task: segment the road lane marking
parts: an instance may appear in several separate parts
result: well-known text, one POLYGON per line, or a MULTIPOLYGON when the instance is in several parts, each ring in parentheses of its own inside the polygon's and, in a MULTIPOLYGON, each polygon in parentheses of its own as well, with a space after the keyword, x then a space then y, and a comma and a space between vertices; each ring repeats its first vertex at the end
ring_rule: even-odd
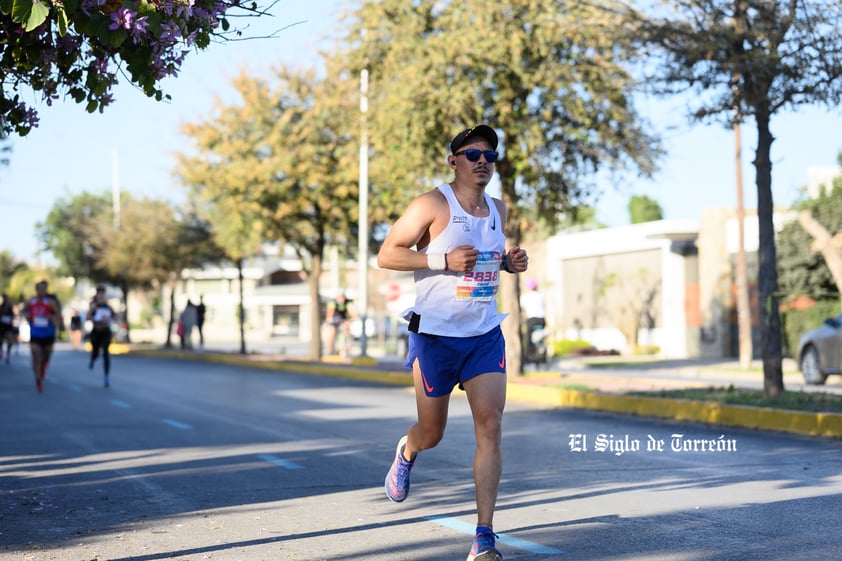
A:
MULTIPOLYGON (((498 537, 497 542, 516 549, 530 553, 543 555, 558 554, 565 553, 561 550, 504 534, 498 532, 498 537)), ((426 519, 447 528, 473 536, 476 530, 475 526, 452 517, 433 516, 426 519)))
POLYGON ((128 403, 118 399, 112 399, 111 402, 113 405, 121 408, 128 409, 132 408, 132 405, 128 403))
POLYGON ((283 459, 273 455, 267 454, 261 454, 256 457, 262 460, 273 464, 283 468, 292 470, 304 468, 299 464, 283 459))
POLYGON ((174 420, 170 419, 163 419, 162 422, 176 428, 183 430, 189 430, 193 428, 191 425, 174 420))

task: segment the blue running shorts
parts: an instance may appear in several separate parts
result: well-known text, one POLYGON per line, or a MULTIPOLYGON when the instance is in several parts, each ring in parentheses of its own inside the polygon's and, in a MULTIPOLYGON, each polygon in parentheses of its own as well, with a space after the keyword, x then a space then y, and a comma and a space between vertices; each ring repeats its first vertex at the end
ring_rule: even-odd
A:
POLYGON ((434 397, 449 395, 458 383, 461 390, 464 382, 484 373, 505 373, 505 342, 500 326, 484 334, 470 337, 451 337, 410 332, 409 336, 407 361, 404 366, 411 368, 417 357, 422 375, 424 389, 427 396, 434 397))

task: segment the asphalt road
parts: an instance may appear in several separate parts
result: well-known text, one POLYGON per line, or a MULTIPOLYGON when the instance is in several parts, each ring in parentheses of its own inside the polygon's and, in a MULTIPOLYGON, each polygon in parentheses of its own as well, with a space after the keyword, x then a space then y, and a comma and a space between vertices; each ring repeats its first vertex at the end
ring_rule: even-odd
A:
MULTIPOLYGON (((471 421, 463 394, 453 396, 449 429, 440 447, 422 454, 414 468, 412 493, 404 504, 389 503, 381 487, 397 441, 414 417, 414 398, 410 389, 349 380, 212 364, 126 356, 113 357, 112 388, 102 388, 100 371, 89 372, 85 354, 62 351, 53 359, 44 393, 36 393, 25 355, 0 368, 0 561, 302 560, 463 560, 467 554, 474 522, 471 421)), ((495 522, 505 560, 740 561, 828 561, 840 558, 842 536, 834 527, 842 493, 842 453, 839 441, 687 424, 573 410, 548 409, 511 402, 507 408, 504 436, 505 466, 495 522)))

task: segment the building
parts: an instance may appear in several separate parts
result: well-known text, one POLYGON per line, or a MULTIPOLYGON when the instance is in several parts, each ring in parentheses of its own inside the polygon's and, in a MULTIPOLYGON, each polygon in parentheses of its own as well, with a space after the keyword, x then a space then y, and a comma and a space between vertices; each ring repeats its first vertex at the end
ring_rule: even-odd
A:
POLYGON ((555 337, 586 340, 599 349, 630 353, 642 346, 659 348, 662 356, 675 357, 696 356, 699 352, 698 344, 701 325, 699 305, 698 255, 696 243, 699 231, 698 223, 691 221, 663 220, 635 225, 558 234, 547 240, 546 280, 544 286, 548 309, 548 322, 555 337))

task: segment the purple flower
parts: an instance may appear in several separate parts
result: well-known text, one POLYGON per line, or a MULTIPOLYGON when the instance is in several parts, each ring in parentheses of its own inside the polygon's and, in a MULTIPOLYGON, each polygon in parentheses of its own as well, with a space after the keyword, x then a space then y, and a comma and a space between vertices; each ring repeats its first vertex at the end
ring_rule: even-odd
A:
POLYGON ((172 21, 168 21, 161 25, 161 33, 160 40, 165 43, 175 43, 181 36, 181 30, 176 22, 172 21))
POLYGON ((148 24, 146 15, 134 20, 133 24, 130 31, 130 34, 134 43, 136 44, 140 42, 141 38, 146 34, 148 24))
POLYGON ((110 15, 112 22, 109 26, 109 30, 114 31, 123 28, 127 30, 131 30, 133 26, 136 14, 135 12, 125 8, 120 8, 110 15))

